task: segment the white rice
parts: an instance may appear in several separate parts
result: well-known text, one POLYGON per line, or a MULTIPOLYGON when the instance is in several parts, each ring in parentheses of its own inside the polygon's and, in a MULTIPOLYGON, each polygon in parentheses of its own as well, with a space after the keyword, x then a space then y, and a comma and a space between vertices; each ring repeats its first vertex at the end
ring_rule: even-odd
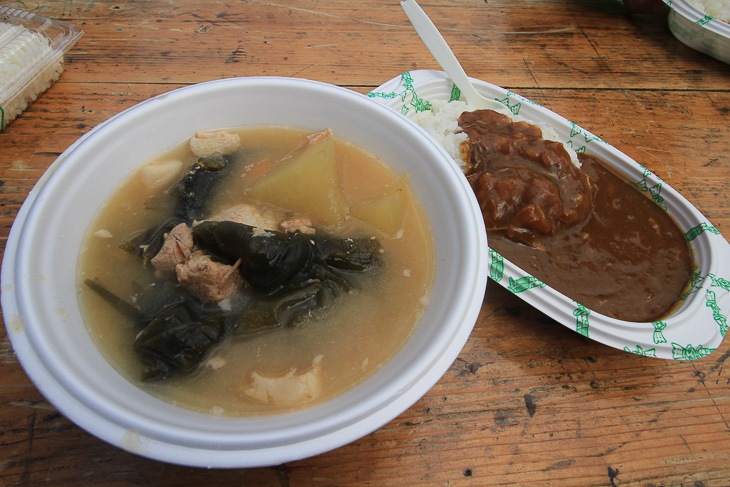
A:
MULTIPOLYGON (((463 112, 476 110, 476 108, 461 101, 444 102, 440 101, 432 101, 430 110, 418 112, 408 116, 415 122, 423 128, 439 142, 459 165, 463 169, 466 165, 459 149, 460 143, 468 138, 466 134, 459 131, 458 118, 463 112)), ((562 143, 569 155, 574 165, 581 166, 576 153, 572 148, 565 144, 565 141, 560 139, 556 131, 552 127, 528 120, 523 117, 513 114, 506 108, 497 111, 509 117, 515 122, 526 122, 540 127, 544 139, 562 143)))
POLYGON ((730 24, 730 0, 687 0, 689 4, 706 14, 730 24))

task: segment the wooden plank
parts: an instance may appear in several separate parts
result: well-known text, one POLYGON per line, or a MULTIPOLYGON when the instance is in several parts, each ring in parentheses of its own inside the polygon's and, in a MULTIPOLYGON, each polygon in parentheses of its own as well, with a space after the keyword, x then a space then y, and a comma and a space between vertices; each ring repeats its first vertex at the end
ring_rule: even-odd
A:
MULTIPOLYGON (((730 476, 730 377, 724 365, 730 354, 727 341, 712 355, 696 361, 661 361, 629 354, 596 343, 562 326, 491 282, 478 320, 466 347, 435 387, 398 418, 364 438, 316 457, 272 468, 209 471, 159 463, 114 448, 73 425, 40 395, 23 371, 4 332, 0 332, 0 485, 209 485, 559 485, 563 486, 668 485, 725 486, 730 476)), ((333 83, 364 93, 407 70, 438 68, 396 2, 327 0, 170 1, 124 0, 117 2, 48 0, 3 3, 77 24, 86 31, 80 43, 67 56, 63 77, 0 134, 0 249, 23 200, 49 165, 82 135, 119 112, 153 96, 194 83, 235 76, 269 75, 302 77, 333 83)), ((560 114, 615 146, 662 178, 700 209, 726 237, 730 234, 730 200, 730 66, 695 52, 675 40, 666 24, 667 9, 652 15, 629 15, 619 0, 531 0, 424 0, 420 3, 444 34, 470 75, 512 90, 560 114)))
MULTIPOLYGON (((204 11, 191 10, 186 2, 173 2, 164 10, 150 0, 115 4, 94 2, 73 8, 60 1, 45 1, 37 13, 74 22, 86 31, 84 37, 67 59, 78 68, 65 76, 72 81, 114 82, 115 69, 124 66, 126 81, 189 83, 234 76, 268 75, 306 77, 337 84, 377 85, 386 73, 394 75, 413 68, 438 68, 396 3, 356 3, 334 0, 325 4, 307 1, 269 2, 258 0, 231 4, 218 0, 207 2, 204 11)), ((422 4, 472 76, 506 87, 653 88, 678 90, 715 87, 718 80, 727 82, 729 66, 689 49, 674 38, 666 26, 666 11, 655 15, 629 15, 618 1, 584 2, 533 1, 529 3, 464 1, 422 4)))

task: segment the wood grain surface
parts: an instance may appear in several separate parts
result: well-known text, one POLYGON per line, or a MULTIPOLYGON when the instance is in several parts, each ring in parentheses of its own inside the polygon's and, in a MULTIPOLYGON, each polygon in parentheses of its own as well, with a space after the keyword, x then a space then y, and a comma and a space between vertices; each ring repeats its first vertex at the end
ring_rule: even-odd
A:
MULTIPOLYGON (((489 284, 479 319, 465 348, 438 384, 406 412, 373 433, 338 450, 276 467, 244 470, 206 470, 166 464, 133 455, 98 440, 63 417, 36 390, 15 358, 3 326, 0 338, 0 486, 60 485, 65 486, 333 485, 730 486, 730 372, 723 367, 730 354, 728 341, 707 358, 693 361, 666 361, 636 356, 594 342, 563 327, 494 283, 489 284)), ((261 75, 302 77, 332 83, 365 93, 406 70, 439 68, 409 24, 397 0, 356 2, 340 0, 129 0, 107 1, 48 0, 0 2, 50 18, 72 22, 84 30, 83 39, 67 54, 63 76, 0 134, 0 245, 4 248, 11 225, 29 190, 53 161, 78 138, 104 120, 137 103, 174 88, 219 78, 261 75)), ((620 0, 422 0, 421 5, 437 25, 471 76, 500 85, 543 105, 596 134, 658 175, 700 209, 727 239, 730 228, 730 66, 688 48, 675 39, 667 27, 667 7, 650 14, 630 13, 620 0)))

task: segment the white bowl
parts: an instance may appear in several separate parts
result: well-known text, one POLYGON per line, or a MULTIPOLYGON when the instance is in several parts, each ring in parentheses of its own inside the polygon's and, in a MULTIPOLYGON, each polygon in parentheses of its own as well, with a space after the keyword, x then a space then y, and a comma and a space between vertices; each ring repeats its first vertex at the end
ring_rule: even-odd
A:
POLYGON ((486 284, 488 268, 486 235, 479 207, 463 175, 455 168, 446 152, 418 126, 363 95, 335 86, 302 79, 261 77, 219 80, 179 89, 138 104, 93 129, 60 156, 32 190, 17 217, 8 239, 2 269, 2 306, 9 337, 22 366, 44 396, 67 417, 97 437, 126 450, 161 461, 194 466, 235 468, 272 465, 312 456, 349 443, 377 429, 411 406, 439 380, 462 349, 478 316, 486 284), (434 230, 437 266, 433 297, 419 326, 397 356, 364 383, 330 401, 296 412, 266 417, 246 418, 216 417, 180 408, 150 396, 118 374, 96 348, 82 320, 76 293, 76 268, 80 244, 90 222, 100 205, 140 164, 178 144, 197 131, 236 126, 277 124, 317 129, 328 128, 384 160, 397 172, 410 172, 412 185, 430 219, 434 230))

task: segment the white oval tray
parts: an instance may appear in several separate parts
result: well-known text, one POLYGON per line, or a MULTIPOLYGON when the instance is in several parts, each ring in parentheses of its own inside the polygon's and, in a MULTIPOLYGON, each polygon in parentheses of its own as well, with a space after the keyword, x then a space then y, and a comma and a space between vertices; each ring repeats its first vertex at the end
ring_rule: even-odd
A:
MULTIPOLYGON (((640 323, 618 320, 590 310, 530 275, 495 252, 490 250, 491 259, 490 278, 568 328, 599 342, 632 353, 665 359, 690 360, 705 357, 718 348, 728 328, 728 314, 730 310, 730 246, 717 229, 690 203, 670 186, 648 170, 595 135, 547 109, 517 94, 480 80, 472 79, 479 92, 504 104, 513 113, 534 122, 552 126, 564 142, 578 152, 594 155, 616 169, 640 190, 644 191, 673 217, 685 234, 694 252, 696 265, 690 288, 682 297, 680 305, 671 315, 661 321, 640 323)), ((442 71, 418 70, 404 73, 388 81, 367 95, 406 116, 429 108, 431 101, 447 101, 459 99, 460 92, 442 71)))

